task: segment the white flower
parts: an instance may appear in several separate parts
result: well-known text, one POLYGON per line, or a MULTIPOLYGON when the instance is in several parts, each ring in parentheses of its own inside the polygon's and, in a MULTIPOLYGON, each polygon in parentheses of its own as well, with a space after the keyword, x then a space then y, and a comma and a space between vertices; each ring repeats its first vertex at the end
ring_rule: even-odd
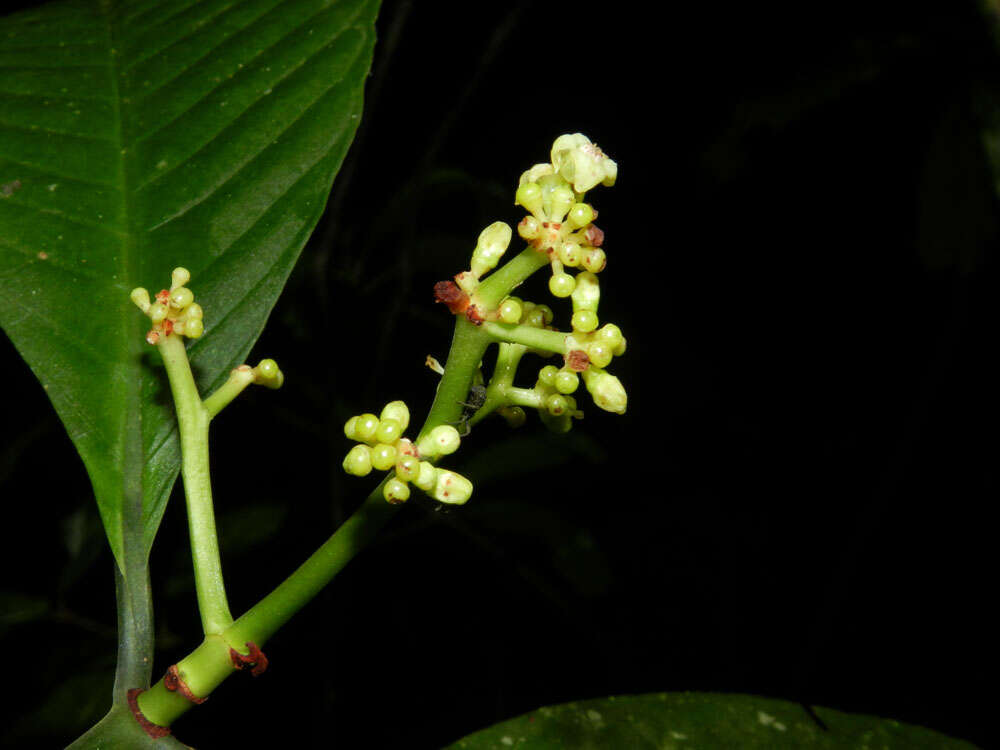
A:
POLYGON ((560 135, 555 141, 551 153, 551 162, 556 171, 571 184, 577 193, 584 193, 599 184, 610 186, 614 184, 617 176, 617 164, 582 133, 560 135))

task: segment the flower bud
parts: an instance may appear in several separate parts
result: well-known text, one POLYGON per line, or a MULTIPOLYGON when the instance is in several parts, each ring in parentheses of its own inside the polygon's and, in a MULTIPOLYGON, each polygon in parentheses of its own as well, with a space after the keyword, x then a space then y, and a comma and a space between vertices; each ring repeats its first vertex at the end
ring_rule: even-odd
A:
POLYGON ((150 307, 150 297, 148 292, 145 288, 139 287, 132 290, 130 298, 133 302, 143 313, 147 313, 150 307))
POLYGON ((517 298, 508 297, 501 302, 498 311, 499 317, 502 323, 515 324, 520 321, 523 311, 521 303, 517 298))
POLYGON ((409 424, 410 416, 407 405, 401 399, 387 403, 380 415, 380 419, 392 419, 399 422, 401 434, 405 432, 409 424))
POLYGON ((496 411, 506 422, 509 427, 516 428, 525 424, 527 418, 524 409, 519 406, 502 407, 496 411))
POLYGON ((594 273, 587 271, 577 274, 575 288, 572 294, 573 307, 575 311, 585 310, 596 313, 600 297, 600 288, 598 278, 594 273))
POLYGON ((393 467, 396 462, 396 450, 394 446, 382 443, 377 443, 371 450, 371 463, 373 468, 380 471, 384 471, 393 467))
POLYGON ((585 384, 595 403, 600 409, 624 415, 627 405, 627 394, 620 380, 603 369, 592 367, 582 373, 585 384))
POLYGON ((187 268, 181 267, 177 267, 172 271, 171 278, 171 291, 184 286, 190 281, 191 275, 187 268))
POLYGON ((512 236, 512 230, 509 225, 501 221, 497 221, 485 228, 479 235, 476 247, 472 256, 471 271, 477 278, 496 267, 497 263, 508 247, 512 236))
POLYGON ((343 467, 346 473, 357 476, 364 476, 370 473, 372 469, 371 452, 368 446, 359 444, 352 447, 343 461, 343 467))
POLYGON ((405 502, 410 497, 410 490, 408 485, 404 482, 394 478, 387 481, 383 487, 383 495, 386 501, 391 504, 397 504, 405 502))
POLYGON ((193 302, 194 296, 190 289, 182 286, 171 291, 169 299, 170 301, 170 306, 178 310, 182 310, 189 306, 193 302))
POLYGON ((519 223, 517 228, 519 236, 523 239, 530 242, 535 239, 541 234, 542 228, 541 222, 533 216, 529 215, 524 217, 519 223))
POLYGON ((575 203, 571 208, 566 218, 571 227, 578 229, 585 226, 594 220, 595 214, 593 207, 585 203, 575 203))
POLYGON ((459 448, 460 436, 456 428, 450 425, 439 425, 418 441, 418 449, 421 455, 429 457, 436 457, 450 454, 459 448))
POLYGON ((444 469, 438 469, 436 473, 436 481, 433 493, 433 497, 440 502, 450 504, 460 505, 467 502, 472 493, 473 487, 471 482, 460 474, 444 469))
POLYGON ((542 210, 542 191, 538 184, 533 182, 523 183, 517 190, 515 197, 515 204, 522 206, 532 214, 537 215, 541 214, 542 210))
POLYGON ((184 324, 182 334, 193 339, 200 338, 204 331, 204 324, 201 319, 195 318, 180 322, 184 324))
POLYGON ((374 438, 379 422, 378 418, 374 414, 366 413, 358 416, 358 420, 355 427, 355 439, 365 442, 373 442, 374 438))
POLYGON ((437 479, 437 470, 431 462, 424 461, 419 462, 419 471, 416 477, 412 481, 416 486, 425 491, 431 491, 435 486, 437 479))

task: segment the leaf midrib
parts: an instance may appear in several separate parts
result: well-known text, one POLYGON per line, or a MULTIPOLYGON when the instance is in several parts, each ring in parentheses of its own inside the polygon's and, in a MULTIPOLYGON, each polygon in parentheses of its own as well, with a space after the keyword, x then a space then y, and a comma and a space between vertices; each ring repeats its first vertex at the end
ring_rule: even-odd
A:
MULTIPOLYGON (((129 316, 122 300, 108 300, 108 304, 122 306, 123 314, 115 340, 115 354, 122 376, 109 383, 112 401, 120 406, 121 472, 121 542, 119 563, 128 586, 132 583, 129 579, 130 559, 135 551, 126 549, 129 543, 143 545, 142 503, 144 499, 142 489, 141 410, 140 394, 143 371, 140 358, 133 355, 135 348, 133 337, 142 333, 137 323, 141 320, 139 315, 129 316), (129 488, 139 491, 140 505, 138 509, 130 507, 129 488), (139 441, 140 450, 128 450, 133 441, 139 441)), ((125 230, 118 238, 117 276, 127 285, 138 279, 139 261, 135 240, 136 212, 132 204, 127 159, 133 157, 126 142, 121 89, 121 73, 118 62, 120 46, 110 1, 100 0, 100 9, 105 23, 107 64, 111 89, 113 119, 111 140, 117 144, 116 174, 121 216, 125 230)))

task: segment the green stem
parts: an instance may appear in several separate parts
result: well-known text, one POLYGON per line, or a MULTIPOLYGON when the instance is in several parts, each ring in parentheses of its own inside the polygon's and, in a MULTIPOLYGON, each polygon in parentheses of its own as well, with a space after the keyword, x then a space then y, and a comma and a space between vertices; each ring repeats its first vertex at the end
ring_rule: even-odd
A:
MULTIPOLYGON (((177 666, 179 674, 196 697, 205 697, 235 670, 230 658, 230 647, 243 652, 249 641, 261 646, 359 553, 394 515, 398 507, 384 502, 381 483, 350 518, 285 581, 234 622, 230 619, 221 629, 206 630, 206 640, 177 666)), ((456 423, 460 418, 467 395, 486 350, 496 337, 462 317, 458 317, 444 373, 418 439, 440 424, 456 423)), ((198 398, 181 342, 179 352, 167 352, 161 343, 165 362, 169 356, 177 361, 167 365, 178 409, 186 467, 189 448, 185 445, 185 435, 190 433, 191 449, 202 448, 202 433, 187 425, 203 426, 206 439, 208 419, 240 392, 227 383, 203 405, 198 398), (182 402, 187 413, 182 418, 182 402)), ((139 708, 148 720, 166 727, 194 705, 165 686, 162 680, 138 697, 139 708)), ((512 288, 548 261, 531 249, 520 254, 488 279, 486 300, 495 306, 512 288)), ((206 448, 202 496, 211 521, 211 498, 208 483, 206 448)), ((511 347, 502 356, 510 360, 509 380, 524 347, 511 347)), ((218 555, 213 522, 211 526, 215 565, 218 572, 218 555)), ((196 565, 196 575, 201 575, 209 568, 196 565)), ((196 541, 195 524, 192 519, 192 547, 196 541)), ((221 571, 217 578, 218 592, 222 591, 221 571)), ((202 603, 202 586, 199 582, 199 602, 202 603)), ((202 531, 208 531, 207 525, 197 535, 200 544, 202 531)), ((193 478, 201 476, 192 466, 193 478)), ((506 391, 526 391, 507 387, 506 391)), ((188 473, 184 484, 188 490, 188 473)), ((189 493, 189 514, 192 505, 189 493)))
POLYGON ((193 378, 182 337, 177 335, 162 336, 158 346, 165 364, 174 399, 179 428, 182 454, 182 471, 187 509, 192 557, 198 602, 204 633, 209 634, 220 633, 233 622, 224 587, 214 514, 209 467, 208 440, 209 414, 202 402, 193 378))
POLYGON ((479 303, 487 309, 495 309, 503 299, 517 286, 539 269, 549 264, 549 259, 546 253, 540 252, 530 246, 485 278, 476 291, 476 296, 479 303))
POLYGON ((220 411, 232 401, 245 389, 254 382, 254 376, 251 368, 245 366, 233 370, 225 383, 204 400, 204 407, 210 419, 214 418, 220 411))
POLYGON ((498 341, 520 344, 529 347, 559 354, 566 354, 566 341, 568 333, 539 328, 526 325, 502 323, 487 321, 482 324, 483 331, 498 341))

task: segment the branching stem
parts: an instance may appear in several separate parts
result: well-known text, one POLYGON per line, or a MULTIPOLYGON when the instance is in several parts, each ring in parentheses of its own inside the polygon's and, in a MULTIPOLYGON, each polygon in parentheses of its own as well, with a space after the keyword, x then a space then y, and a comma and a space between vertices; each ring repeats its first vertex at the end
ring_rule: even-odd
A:
POLYGON ((200 398, 191 371, 182 336, 171 335, 162 337, 158 346, 166 367, 177 414, 182 454, 182 473, 189 525, 189 531, 198 603, 203 629, 206 635, 221 633, 233 622, 224 587, 214 514, 209 466, 208 429, 211 416, 200 398))

